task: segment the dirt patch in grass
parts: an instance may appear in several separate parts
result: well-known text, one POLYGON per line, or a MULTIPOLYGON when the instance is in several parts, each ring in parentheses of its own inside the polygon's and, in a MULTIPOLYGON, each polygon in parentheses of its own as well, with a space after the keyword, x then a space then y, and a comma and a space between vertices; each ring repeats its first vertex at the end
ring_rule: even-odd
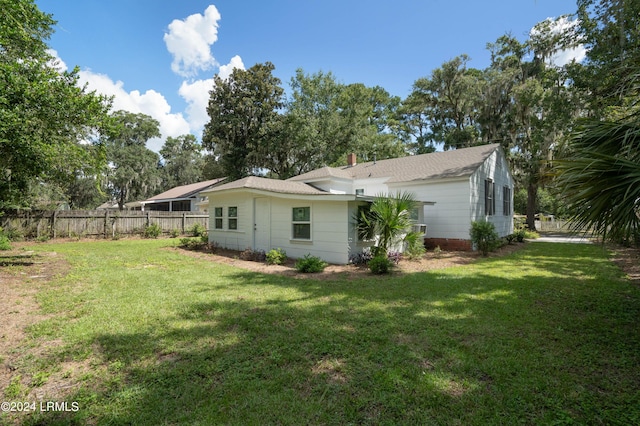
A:
POLYGON ((612 254, 611 260, 622 270, 623 270, 629 280, 633 283, 640 286, 640 248, 618 246, 611 248, 612 254))
MULTIPOLYGON (((0 318, 2 318, 2 326, 0 330, 0 395, 5 400, 17 400, 6 395, 6 391, 12 384, 14 389, 19 381, 25 386, 32 380, 21 368, 20 361, 28 352, 32 354, 47 349, 43 346, 38 345, 32 348, 21 348, 21 344, 26 335, 26 328, 49 317, 41 313, 36 298, 37 293, 50 281, 54 278, 67 273, 70 268, 69 264, 55 252, 35 252, 20 248, 22 244, 13 250, 0 252, 0 291, 2 295, 0 299, 0 318)), ((49 386, 56 387, 61 384, 49 383, 49 386)))
MULTIPOLYGON (((176 248, 187 255, 198 258, 226 264, 259 273, 276 274, 296 278, 309 278, 321 280, 325 280, 371 276, 372 274, 367 266, 343 265, 328 265, 322 273, 300 273, 295 268, 295 259, 289 259, 282 265, 269 265, 264 262, 249 261, 240 259, 241 252, 227 249, 216 249, 215 253, 200 251, 187 250, 180 248, 176 248)), ((482 257, 479 252, 457 251, 442 251, 438 253, 429 250, 422 258, 414 260, 402 259, 391 273, 396 275, 401 274, 427 271, 468 264, 482 257)), ((507 245, 490 254, 489 257, 496 257, 503 256, 518 250, 525 245, 517 244, 507 245)))

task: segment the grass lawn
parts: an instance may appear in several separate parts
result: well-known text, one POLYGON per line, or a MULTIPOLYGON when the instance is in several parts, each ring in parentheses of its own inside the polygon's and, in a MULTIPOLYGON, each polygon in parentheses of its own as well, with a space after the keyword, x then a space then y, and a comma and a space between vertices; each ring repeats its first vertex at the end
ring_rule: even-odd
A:
POLYGON ((38 300, 47 318, 30 327, 21 347, 22 357, 16 366, 21 375, 5 392, 5 399, 16 402, 53 383, 66 384, 58 401, 78 402, 78 411, 20 414, 0 421, 30 424, 364 424, 444 424, 449 425, 532 424, 640 424, 640 288, 629 283, 598 245, 533 243, 506 257, 483 259, 467 266, 399 276, 323 281, 259 274, 186 256, 180 251, 166 247, 172 240, 113 241, 34 245, 28 249, 56 252, 72 264, 69 274, 48 284, 38 292, 38 300))

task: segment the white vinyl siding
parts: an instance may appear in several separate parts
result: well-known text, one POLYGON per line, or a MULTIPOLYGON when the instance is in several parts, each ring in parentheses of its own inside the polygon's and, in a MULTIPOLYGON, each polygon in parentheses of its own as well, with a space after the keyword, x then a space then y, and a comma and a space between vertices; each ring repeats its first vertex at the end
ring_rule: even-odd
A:
POLYGON ((412 185, 394 186, 388 190, 393 193, 399 190, 412 192, 418 200, 435 202, 435 205, 425 205, 423 211, 423 219, 419 221, 427 225, 426 238, 469 239, 470 218, 471 214, 470 207, 470 189, 469 180, 465 178, 446 182, 440 181, 422 182, 412 185))
POLYGON ((496 207, 502 205, 503 213, 505 204, 508 203, 511 210, 513 205, 513 182, 510 176, 508 166, 504 157, 499 150, 490 155, 485 161, 472 175, 469 182, 471 190, 471 197, 470 201, 471 211, 470 221, 486 220, 493 223, 499 236, 504 236, 513 232, 513 217, 512 212, 508 214, 500 214, 496 207), (493 215, 486 215, 486 195, 485 181, 490 179, 493 183, 493 192, 489 198, 493 198, 493 215), (495 190, 505 187, 511 188, 511 191, 495 190))

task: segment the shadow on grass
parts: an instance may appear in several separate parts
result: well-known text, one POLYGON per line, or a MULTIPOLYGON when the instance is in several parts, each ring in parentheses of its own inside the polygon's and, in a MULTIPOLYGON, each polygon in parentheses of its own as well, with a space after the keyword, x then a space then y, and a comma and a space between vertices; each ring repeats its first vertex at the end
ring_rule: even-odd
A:
POLYGON ((76 394, 67 399, 80 401, 81 410, 76 413, 41 413, 31 419, 34 423, 163 424, 451 424, 588 422, 596 418, 602 423, 631 422, 640 419, 640 374, 637 370, 640 336, 636 325, 640 307, 640 291, 624 285, 614 267, 594 255, 593 248, 569 247, 564 252, 537 246, 504 259, 485 259, 467 268, 411 274, 393 278, 375 277, 351 281, 303 280, 232 270, 223 296, 212 289, 210 298, 178 301, 176 314, 144 332, 97 334, 83 344, 96 346, 96 355, 119 379, 76 394))
POLYGON ((30 254, 26 255, 20 254, 22 255, 0 255, 0 267, 13 266, 32 266, 35 262, 34 263, 35 256, 30 254))

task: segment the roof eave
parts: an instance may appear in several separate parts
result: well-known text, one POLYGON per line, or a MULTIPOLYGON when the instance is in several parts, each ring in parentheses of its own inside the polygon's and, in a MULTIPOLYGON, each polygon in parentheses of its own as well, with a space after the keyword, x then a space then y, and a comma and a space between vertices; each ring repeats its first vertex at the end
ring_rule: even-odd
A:
POLYGON ((286 199, 311 200, 334 201, 352 201, 356 200, 356 196, 353 194, 333 194, 329 193, 305 194, 269 190, 243 187, 241 188, 219 189, 215 191, 210 191, 206 194, 210 194, 210 202, 212 197, 218 194, 248 193, 256 195, 268 196, 286 199))

